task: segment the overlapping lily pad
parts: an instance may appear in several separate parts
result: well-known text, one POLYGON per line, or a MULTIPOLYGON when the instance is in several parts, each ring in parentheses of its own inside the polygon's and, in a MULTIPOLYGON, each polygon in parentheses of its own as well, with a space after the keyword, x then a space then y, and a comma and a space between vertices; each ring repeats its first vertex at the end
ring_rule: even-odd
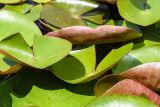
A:
POLYGON ((97 22, 102 24, 105 20, 103 20, 103 18, 104 12, 98 12, 95 10, 96 12, 93 11, 93 12, 91 10, 98 8, 99 5, 96 3, 90 0, 85 1, 83 0, 56 0, 52 2, 54 3, 46 4, 45 3, 44 8, 41 17, 44 20, 49 24, 53 25, 51 26, 57 26, 55 27, 62 28, 71 26, 80 25, 86 25, 84 21, 82 20, 83 18, 88 20, 97 22), (83 15, 84 13, 88 12, 90 11, 94 14, 87 14, 87 16, 83 15))
MULTIPOLYGON (((136 79, 135 80, 129 79, 126 78, 131 78, 133 77, 129 77, 118 75, 109 75, 104 77, 98 81, 95 87, 95 94, 99 96, 100 95, 106 96, 109 95, 115 94, 126 95, 130 95, 143 96, 147 98, 151 101, 157 104, 158 105, 160 105, 160 96, 156 93, 148 88, 142 84, 138 83, 136 79)), ((131 74, 132 76, 132 73, 131 74)))
POLYGON ((126 70, 141 64, 152 62, 158 62, 160 61, 160 57, 159 56, 160 52, 159 50, 160 46, 159 44, 157 45, 153 45, 136 49, 132 51, 125 56, 118 62, 117 66, 114 67, 113 72, 118 73, 122 72, 126 70))
POLYGON ((144 98, 134 96, 118 95, 115 95, 111 96, 101 97, 99 98, 94 100, 84 107, 158 107, 158 106, 148 100, 144 98))
POLYGON ((0 3, 11 4, 21 3, 27 0, 0 0, 0 3))
POLYGON ((156 13, 160 11, 159 4, 158 5, 159 1, 160 0, 118 0, 117 3, 120 15, 125 19, 126 19, 126 20, 139 25, 146 26, 147 26, 159 21, 160 19, 160 14, 156 13))
POLYGON ((47 3, 53 0, 31 0, 37 3, 47 3))
POLYGON ((0 10, 0 26, 1 24, 0 31, 0 41, 1 41, 7 37, 14 34, 19 33, 20 33, 25 40, 28 45, 31 46, 33 45, 33 40, 35 35, 41 36, 42 34, 38 27, 32 22, 34 21, 32 21, 25 16, 12 11, 4 10, 0 10))
POLYGON ((63 58, 70 52, 72 45, 71 43, 65 40, 59 38, 55 38, 44 36, 36 36, 34 37, 33 46, 32 48, 27 44, 20 34, 15 34, 5 39, 0 42, 0 47, 1 53, 6 54, 4 55, 12 57, 24 63, 37 68, 44 68, 53 64, 54 63, 55 63, 63 58))
POLYGON ((102 25, 104 26, 99 26, 96 28, 92 28, 84 26, 75 26, 63 28, 59 30, 51 32, 50 31, 47 35, 49 36, 58 37, 66 39, 70 41, 74 44, 79 44, 96 43, 110 43, 126 41, 138 38, 139 37, 141 37, 141 33, 135 30, 128 27, 119 26, 107 25, 102 25))
POLYGON ((97 66, 97 69, 96 66, 96 56, 95 47, 94 45, 87 48, 82 49, 78 50, 75 50, 71 51, 70 56, 69 56, 58 62, 54 64, 50 67, 49 68, 56 76, 65 81, 71 83, 80 83, 89 81, 97 78, 103 74, 111 68, 126 54, 131 50, 132 46, 132 44, 128 44, 128 45, 123 46, 117 49, 113 49, 97 66))
POLYGON ((2 99, 0 101, 0 106, 3 107, 74 107, 78 107, 86 105, 90 101, 96 97, 94 96, 93 95, 93 87, 95 82, 85 83, 87 84, 74 85, 68 84, 64 82, 63 82, 54 76, 50 73, 46 71, 37 71, 33 69, 23 69, 23 70, 16 75, 16 76, 5 82, 0 84, 0 95, 2 99))

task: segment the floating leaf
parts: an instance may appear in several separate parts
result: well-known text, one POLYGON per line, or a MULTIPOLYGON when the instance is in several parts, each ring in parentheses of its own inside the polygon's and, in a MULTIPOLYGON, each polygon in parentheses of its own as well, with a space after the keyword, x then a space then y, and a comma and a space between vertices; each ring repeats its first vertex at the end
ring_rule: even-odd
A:
POLYGON ((98 68, 94 68, 96 67, 96 56, 95 47, 94 45, 87 48, 82 49, 78 50, 75 50, 71 51, 70 56, 69 56, 58 62, 54 64, 50 67, 49 68, 56 76, 65 81, 71 83, 75 84, 76 83, 80 83, 89 81, 97 78, 103 74, 116 64, 123 56, 129 52, 132 47, 132 44, 128 44, 128 45, 123 46, 117 49, 113 49, 99 64, 97 67, 98 68))
POLYGON ((95 86, 95 94, 98 96, 103 95, 103 96, 115 94, 128 95, 133 95, 140 96, 144 95, 145 96, 153 102, 157 104, 158 105, 160 105, 160 96, 145 86, 137 82, 136 78, 135 81, 130 79, 126 79, 128 78, 132 78, 132 77, 117 75, 109 75, 107 76, 106 76, 99 80, 95 86))
POLYGON ((21 15, 15 12, 4 10, 0 10, 0 26, 1 24, 0 31, 0 41, 1 41, 7 37, 14 34, 19 33, 23 36, 24 39, 30 47, 31 46, 33 45, 33 40, 35 35, 37 35, 41 36, 42 34, 38 27, 30 20, 26 17, 23 15, 21 15))
POLYGON ((160 14, 157 14, 158 11, 160 11, 159 4, 158 5, 159 1, 160 0, 118 0, 117 3, 120 15, 125 19, 126 19, 126 20, 139 25, 146 26, 147 26, 159 21, 160 19, 160 14))
POLYGON ((41 14, 43 8, 42 5, 37 5, 33 7, 28 14, 25 15, 31 19, 31 20, 36 21, 40 18, 40 14, 41 14))
POLYGON ((9 10, 20 13, 24 14, 28 12, 32 7, 32 5, 25 3, 23 4, 9 5, 4 5, 6 6, 2 9, 9 10))
POLYGON ((85 105, 93 99, 96 97, 94 96, 93 95, 93 87, 95 82, 85 83, 86 84, 73 85, 63 82, 55 77, 50 73, 46 71, 39 71, 32 69, 27 69, 25 68, 14 77, 13 77, 8 81, 0 84, 0 95, 3 99, 0 100, 0 106, 3 107, 52 107, 50 106, 59 107, 80 107, 85 105))
POLYGON ((159 62, 160 60, 159 53, 160 55, 160 45, 154 45, 150 46, 144 47, 137 49, 136 49, 132 51, 122 58, 117 64, 113 70, 114 73, 120 73, 131 68, 141 64, 152 62, 159 62))
POLYGON ((97 22, 102 24, 105 20, 103 20, 104 12, 105 11, 102 11, 99 12, 98 8, 96 11, 96 8, 100 5, 90 0, 85 1, 83 0, 56 0, 52 2, 54 3, 46 4, 45 4, 41 15, 41 19, 45 20, 48 23, 53 26, 55 26, 59 28, 69 27, 70 26, 81 25, 85 26, 86 25, 84 21, 81 19, 88 19, 86 20, 97 22))
POLYGON ((31 0, 37 3, 47 3, 53 0, 31 0))
POLYGON ((126 76, 139 82, 152 89, 153 90, 157 91, 159 90, 160 92, 160 76, 159 78, 160 74, 160 62, 153 62, 151 63, 143 64, 132 68, 128 70, 121 73, 120 75, 126 76))
POLYGON ((58 38, 54 38, 46 36, 35 36, 34 38, 33 45, 33 49, 27 45, 23 38, 22 38, 20 34, 16 34, 12 36, 1 41, 0 44, 0 48, 1 52, 7 56, 10 56, 24 63, 37 68, 44 68, 53 64, 54 63, 55 63, 63 58, 70 52, 71 48, 71 43, 65 40, 58 38))
POLYGON ((141 36, 142 35, 138 32, 132 29, 125 27, 121 26, 103 25, 104 26, 100 26, 94 29, 95 28, 92 28, 84 26, 75 26, 59 29, 61 30, 54 31, 47 34, 49 36, 58 37, 66 39, 70 41, 74 44, 87 43, 107 43, 120 42, 129 40, 137 38, 141 36))
POLYGON ((8 4, 12 4, 21 3, 27 0, 0 0, 0 3, 8 4))
POLYGON ((148 100, 147 99, 135 96, 119 95, 114 95, 110 96, 100 97, 92 101, 87 105, 84 107, 158 107, 158 106, 148 100))

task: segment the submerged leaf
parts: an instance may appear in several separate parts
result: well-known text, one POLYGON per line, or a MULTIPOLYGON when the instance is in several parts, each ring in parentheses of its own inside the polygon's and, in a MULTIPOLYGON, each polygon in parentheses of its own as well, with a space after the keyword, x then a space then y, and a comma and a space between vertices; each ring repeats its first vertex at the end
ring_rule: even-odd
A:
POLYGON ((103 25, 104 26, 100 26, 94 29, 95 28, 92 28, 84 26, 75 26, 59 29, 61 30, 54 31, 47 34, 49 36, 58 37, 66 39, 70 41, 74 44, 87 43, 107 43, 120 42, 134 39, 140 37, 141 35, 140 33, 130 28, 125 27, 121 26, 103 25))

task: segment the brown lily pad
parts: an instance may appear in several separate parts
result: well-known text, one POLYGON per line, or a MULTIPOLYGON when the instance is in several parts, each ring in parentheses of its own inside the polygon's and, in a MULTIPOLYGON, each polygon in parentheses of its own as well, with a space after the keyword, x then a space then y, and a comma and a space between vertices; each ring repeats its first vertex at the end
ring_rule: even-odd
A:
POLYGON ((134 39, 140 37, 141 35, 140 33, 130 28, 122 26, 121 26, 103 25, 96 28, 92 28, 85 26, 75 26, 63 28, 59 30, 51 32, 50 32, 46 35, 51 36, 58 37, 69 40, 71 42, 74 44, 78 44, 95 43, 109 43, 120 42, 134 39))
POLYGON ((129 95, 144 96, 151 100, 153 102, 157 104, 158 105, 160 105, 160 96, 145 86, 133 80, 129 79, 125 79, 119 82, 111 88, 106 91, 103 95, 103 96, 112 94, 116 94, 129 95))
POLYGON ((130 69, 121 73, 120 75, 126 76, 139 82, 143 84, 151 89, 156 91, 160 90, 160 62, 151 62, 153 63, 148 63, 137 66, 130 69))

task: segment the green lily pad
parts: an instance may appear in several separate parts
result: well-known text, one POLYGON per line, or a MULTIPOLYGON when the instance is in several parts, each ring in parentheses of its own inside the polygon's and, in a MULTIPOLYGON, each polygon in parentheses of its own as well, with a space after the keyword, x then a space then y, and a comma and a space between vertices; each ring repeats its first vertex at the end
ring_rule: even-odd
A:
POLYGON ((114 95, 110 96, 100 97, 94 100, 84 107, 158 107, 158 105, 156 105, 148 100, 144 98, 135 96, 119 95, 114 95))
POLYGON ((32 69, 26 69, 26 67, 24 71, 24 69, 19 72, 15 77, 13 77, 9 80, 0 84, 0 96, 4 98, 0 100, 0 106, 3 107, 76 107, 81 107, 85 105, 95 98, 95 96, 93 96, 93 93, 94 81, 89 83, 82 84, 76 85, 66 84, 68 83, 63 82, 54 76, 49 72, 45 71, 39 71, 32 69))
POLYGON ((96 57, 95 46, 93 45, 89 47, 83 49, 71 51, 70 56, 69 56, 58 62, 49 67, 49 71, 50 69, 56 76, 65 81, 71 83, 75 84, 76 83, 80 83, 89 81, 97 78, 106 72, 116 64, 123 56, 129 52, 133 45, 134 44, 129 44, 124 46, 123 46, 117 49, 113 49, 97 66, 97 69, 96 66, 96 57))
POLYGON ((47 3, 53 0, 31 0, 37 3, 47 3))
POLYGON ((52 2, 54 3, 46 4, 45 4, 41 15, 41 19, 45 20, 48 23, 54 26, 61 28, 72 26, 78 25, 82 25, 84 26, 86 25, 84 21, 81 19, 86 19, 88 20, 102 22, 106 21, 102 19, 102 17, 104 14, 103 12, 97 13, 93 15, 91 14, 92 15, 83 16, 81 15, 92 10, 93 9, 98 8, 99 5, 96 3, 90 0, 85 1, 83 0, 71 0, 73 1, 65 0, 56 0, 52 2))
POLYGON ((21 3, 27 0, 0 0, 0 3, 8 4, 12 4, 21 3))
POLYGON ((38 27, 32 22, 34 21, 29 20, 26 16, 19 14, 18 13, 6 10, 0 10, 0 26, 1 24, 0 31, 0 41, 1 41, 7 37, 14 34, 19 33, 21 34, 28 45, 31 46, 33 45, 33 40, 35 35, 37 35, 41 36, 42 34, 38 27))
POLYGON ((136 24, 144 26, 147 26, 159 21, 160 19, 160 14, 156 13, 159 11, 160 11, 159 4, 158 5, 159 0, 118 0, 117 3, 117 7, 118 5, 119 12, 122 17, 128 21, 129 21, 136 24))
POLYGON ((34 38, 33 45, 33 49, 27 45, 25 41, 20 34, 15 34, 5 39, 0 42, 0 49, 1 49, 3 54, 11 56, 16 59, 24 63, 37 68, 44 68, 53 64, 65 57, 70 51, 72 46, 72 44, 66 40, 60 39, 61 38, 56 38, 45 36, 35 36, 34 38))
POLYGON ((160 60, 159 53, 160 55, 160 45, 152 45, 150 46, 144 47, 137 49, 134 50, 129 53, 120 60, 117 64, 113 70, 114 73, 120 73, 124 71, 134 67, 141 64, 152 62, 159 62, 160 60))
POLYGON ((9 10, 20 13, 24 14, 29 11, 32 7, 32 5, 31 4, 23 3, 23 4, 9 5, 4 5, 6 6, 2 9, 9 10))
POLYGON ((35 5, 37 6, 33 6, 33 7, 30 11, 30 12, 25 15, 31 19, 31 20, 36 21, 40 18, 40 14, 41 14, 43 8, 42 5, 35 5))

